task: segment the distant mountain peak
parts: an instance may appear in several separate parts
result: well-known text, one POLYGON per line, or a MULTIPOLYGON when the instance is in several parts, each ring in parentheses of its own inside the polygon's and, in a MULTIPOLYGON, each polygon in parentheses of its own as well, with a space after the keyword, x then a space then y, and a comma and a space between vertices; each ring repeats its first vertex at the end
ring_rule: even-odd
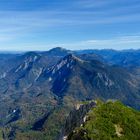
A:
POLYGON ((65 66, 69 69, 72 69, 75 64, 80 62, 81 63, 82 62, 83 64, 84 60, 82 60, 74 55, 73 54, 69 54, 67 55, 56 64, 54 68, 55 68, 55 71, 58 70, 64 66, 65 66))
POLYGON ((53 68, 52 73, 54 73, 59 70, 63 67, 67 66, 65 67, 70 68, 72 68, 76 61, 75 60, 74 56, 71 54, 70 54, 66 56, 57 63, 53 68))
POLYGON ((55 50, 60 51, 66 51, 66 49, 61 47, 54 47, 56 48, 52 48, 52 49, 48 51, 57 51, 55 50))
POLYGON ((59 47, 55 47, 57 48, 54 48, 46 52, 48 55, 57 56, 65 56, 69 54, 70 53, 72 53, 72 51, 59 47))
POLYGON ((66 82, 67 77, 76 65, 77 64, 81 62, 82 62, 84 61, 78 58, 72 54, 69 54, 59 60, 56 64, 50 67, 45 69, 44 71, 41 75, 42 78, 42 76, 46 78, 47 78, 49 82, 50 82, 57 78, 60 79, 58 78, 63 78, 63 82, 66 82))

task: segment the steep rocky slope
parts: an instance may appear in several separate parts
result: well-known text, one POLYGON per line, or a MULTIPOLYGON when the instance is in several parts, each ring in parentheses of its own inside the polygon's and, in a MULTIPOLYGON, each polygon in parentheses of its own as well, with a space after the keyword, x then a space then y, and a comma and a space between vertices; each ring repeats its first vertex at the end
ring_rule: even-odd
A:
POLYGON ((97 104, 97 106, 96 107, 91 109, 86 115, 84 122, 81 126, 74 129, 71 132, 68 136, 63 137, 63 139, 68 140, 106 140, 110 139, 115 140, 132 140, 130 139, 136 140, 140 139, 140 133, 139 135, 140 127, 140 112, 133 109, 125 106, 119 102, 115 102, 109 101, 110 102, 97 104))

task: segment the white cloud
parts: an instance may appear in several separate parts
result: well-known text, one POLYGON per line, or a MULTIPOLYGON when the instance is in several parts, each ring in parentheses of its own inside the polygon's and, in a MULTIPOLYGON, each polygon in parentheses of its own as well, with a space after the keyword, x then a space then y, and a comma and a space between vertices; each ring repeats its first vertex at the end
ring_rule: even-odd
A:
POLYGON ((50 49, 54 47, 61 47, 74 50, 85 49, 117 49, 119 50, 131 48, 132 49, 140 49, 140 35, 130 35, 128 36, 124 36, 111 38, 105 39, 95 39, 83 40, 74 42, 60 43, 62 42, 54 43, 47 43, 49 44, 42 42, 35 43, 37 42, 33 42, 19 43, 21 44, 16 43, 15 45, 11 44, 10 46, 6 47, 6 49, 1 47, 0 50, 2 50, 25 51, 37 50, 41 51, 50 49), (16 46, 21 46, 17 48, 16 46))
POLYGON ((62 44, 64 43, 60 44, 62 43, 58 44, 54 44, 50 46, 57 47, 55 46, 60 46, 66 48, 64 47, 71 49, 71 48, 74 49, 114 49, 112 48, 120 50, 122 49, 126 49, 129 48, 136 49, 140 48, 140 35, 138 36, 130 35, 131 36, 114 37, 116 38, 108 39, 98 39, 86 40, 72 43, 68 43, 62 44))

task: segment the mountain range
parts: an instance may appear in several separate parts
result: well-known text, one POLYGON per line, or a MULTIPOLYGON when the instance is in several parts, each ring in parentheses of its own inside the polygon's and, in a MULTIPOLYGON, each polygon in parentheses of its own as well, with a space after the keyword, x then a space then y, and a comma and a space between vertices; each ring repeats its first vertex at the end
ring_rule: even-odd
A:
POLYGON ((100 99, 104 101, 111 100, 118 100, 122 102, 126 105, 134 108, 140 110, 140 60, 140 51, 138 50, 114 51, 116 50, 87 50, 71 51, 58 47, 45 52, 30 52, 14 54, 0 54, 0 126, 0 132, 2 139, 33 140, 46 139, 50 140, 57 139, 61 133, 65 124, 66 119, 69 115, 70 111, 74 108, 81 102, 92 101, 90 100, 100 99))

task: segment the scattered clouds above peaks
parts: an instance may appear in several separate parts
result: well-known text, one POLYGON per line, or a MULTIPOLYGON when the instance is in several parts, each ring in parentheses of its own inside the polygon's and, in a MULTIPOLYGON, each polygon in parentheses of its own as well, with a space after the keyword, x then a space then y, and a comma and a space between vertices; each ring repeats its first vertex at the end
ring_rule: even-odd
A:
MULTIPOLYGON (((66 44, 70 43, 71 49, 73 49, 72 45, 81 40, 90 40, 90 38, 96 38, 97 43, 99 41, 105 43, 107 39, 113 47, 117 49, 109 40, 112 40, 117 43, 119 38, 121 38, 122 34, 134 35, 140 32, 140 1, 138 0, 91 0, 73 0, 69 1, 59 0, 13 0, 2 0, 0 3, 0 46, 5 46, 8 50, 10 44, 12 46, 16 46, 12 49, 23 49, 19 47, 24 44, 29 44, 27 49, 26 45, 24 47, 25 50, 30 48, 31 50, 35 50, 40 49, 41 44, 44 44, 44 46, 54 45, 61 44, 66 44), (121 34, 118 38, 118 31, 121 34)), ((122 49, 122 47, 127 48, 127 46, 121 46, 126 44, 129 48, 130 46, 122 41, 118 44, 122 49)), ((140 42, 136 41, 134 47, 137 48, 140 46, 140 42)), ((48 47, 44 47, 44 49, 48 49, 48 47)))

